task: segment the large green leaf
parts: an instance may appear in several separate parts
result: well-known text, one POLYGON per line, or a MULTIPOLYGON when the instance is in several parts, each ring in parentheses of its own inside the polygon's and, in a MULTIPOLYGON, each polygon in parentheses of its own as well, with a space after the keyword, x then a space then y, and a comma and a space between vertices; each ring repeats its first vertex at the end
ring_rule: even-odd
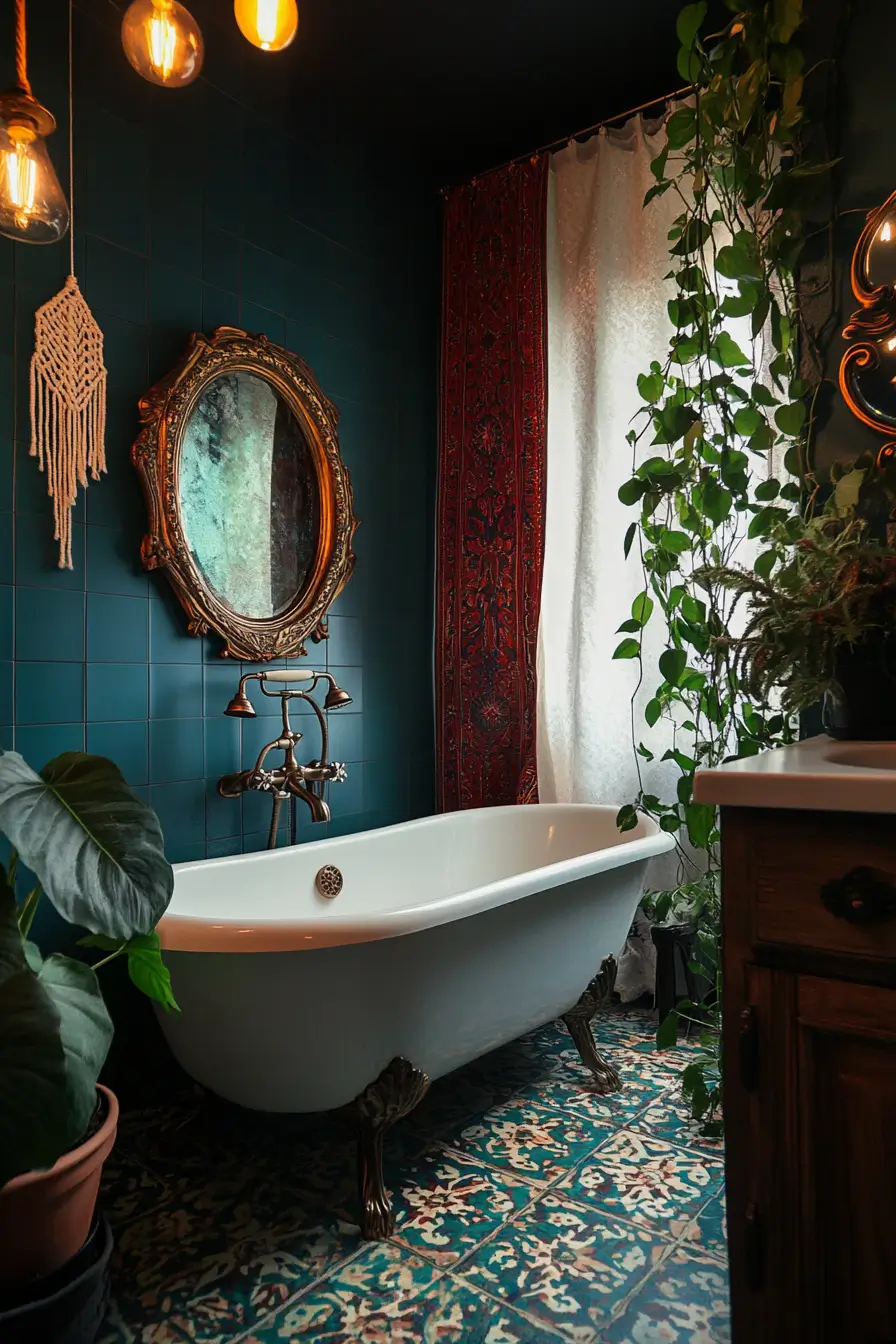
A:
POLYGON ((61 955, 52 955, 43 963, 39 975, 40 983, 50 996, 59 1015, 61 1039, 64 1056, 72 1133, 70 1141, 75 1142, 85 1133, 96 1103, 96 1082, 112 1041, 113 1025, 103 1000, 97 976, 90 967, 61 955))
POLYGON ((13 894, 4 884, 0 889, 0 1186, 25 1171, 51 1166, 71 1141, 71 1119, 67 1094, 65 1060, 60 1035, 59 1016, 51 998, 26 960, 24 946, 17 927, 13 894))
POLYGON ((75 752, 66 753, 49 762, 38 776, 17 752, 0 755, 0 828, 18 851, 23 862, 34 871, 55 908, 70 922, 124 941, 135 934, 151 932, 168 905, 173 887, 173 872, 164 855, 162 833, 153 810, 130 790, 117 767, 106 758, 75 752))

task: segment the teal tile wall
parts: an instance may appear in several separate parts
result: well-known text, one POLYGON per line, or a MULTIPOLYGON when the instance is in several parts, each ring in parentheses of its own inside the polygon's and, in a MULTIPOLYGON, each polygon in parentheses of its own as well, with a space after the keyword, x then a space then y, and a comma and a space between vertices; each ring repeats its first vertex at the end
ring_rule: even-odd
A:
MULTIPOLYGON (((409 166, 375 154, 319 88, 296 95, 306 74, 300 57, 263 58, 240 39, 229 5, 200 0, 190 5, 206 33, 206 78, 177 92, 155 89, 132 73, 120 49, 117 10, 105 0, 75 0, 76 272, 104 334, 108 372, 107 477, 80 496, 74 512, 73 572, 58 570, 46 482, 29 453, 28 374, 35 308, 59 289, 67 272, 68 244, 34 248, 0 239, 0 746, 17 748, 36 768, 63 749, 82 748, 111 756, 158 810, 172 861, 255 850, 266 843, 270 804, 267 799, 222 800, 215 789, 219 774, 252 763, 261 744, 276 736, 275 704, 258 700, 263 717, 243 724, 222 717, 242 669, 219 660, 217 641, 192 639, 163 576, 144 574, 138 555, 146 515, 128 453, 138 427, 137 398, 177 360, 191 331, 232 322, 285 343, 306 359, 341 412, 340 437, 360 516, 357 575, 332 610, 329 641, 311 653, 355 698, 351 708, 331 717, 332 753, 348 763, 348 782, 329 791, 333 818, 328 828, 299 817, 302 841, 403 820, 433 811, 432 562, 435 479, 439 260, 437 199, 409 166)), ((31 83, 60 121, 51 146, 62 173, 66 133, 66 8, 51 5, 41 22, 32 21, 29 48, 31 83)), ((313 721, 306 719, 309 758, 317 754, 313 721)))

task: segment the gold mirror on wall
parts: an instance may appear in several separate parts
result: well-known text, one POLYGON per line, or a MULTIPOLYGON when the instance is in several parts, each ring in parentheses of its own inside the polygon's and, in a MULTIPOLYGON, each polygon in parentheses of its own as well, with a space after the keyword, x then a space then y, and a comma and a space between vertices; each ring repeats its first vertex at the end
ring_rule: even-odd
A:
MULTIPOLYGON (((842 335, 852 343, 841 360, 839 385, 848 406, 863 423, 884 435, 896 434, 896 195, 895 191, 882 206, 871 212, 854 251, 851 268, 852 289, 860 307, 852 316, 842 335)), ((896 443, 888 442, 880 450, 878 457, 892 458, 896 452, 896 443)))
POLYGON ((232 327, 220 327, 209 337, 195 333, 181 362, 139 402, 143 425, 131 456, 141 478, 150 518, 140 552, 146 569, 164 568, 186 612, 190 634, 218 633, 225 642, 221 655, 251 661, 303 654, 306 640, 325 638, 327 609, 353 573, 352 537, 356 526, 350 477, 339 456, 336 409, 325 397, 302 359, 265 339, 232 327))

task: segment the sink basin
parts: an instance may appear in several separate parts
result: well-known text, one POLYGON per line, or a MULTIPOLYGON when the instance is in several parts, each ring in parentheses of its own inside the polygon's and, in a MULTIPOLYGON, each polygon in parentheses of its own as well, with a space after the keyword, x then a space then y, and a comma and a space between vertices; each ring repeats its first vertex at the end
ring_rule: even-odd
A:
POLYGON ((867 769, 896 771, 896 742, 873 742, 857 743, 853 742, 834 745, 824 752, 825 758, 832 763, 867 769))

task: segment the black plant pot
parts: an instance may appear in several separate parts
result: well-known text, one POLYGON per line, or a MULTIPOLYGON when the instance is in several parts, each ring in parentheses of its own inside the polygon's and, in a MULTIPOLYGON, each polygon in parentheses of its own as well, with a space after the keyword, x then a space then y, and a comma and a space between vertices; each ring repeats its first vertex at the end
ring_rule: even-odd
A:
POLYGON ((87 1240, 79 1252, 58 1270, 0 1297, 0 1341, 4 1344, 94 1344, 106 1310, 109 1288, 109 1262, 113 1244, 111 1229, 104 1215, 98 1215, 87 1240))
POLYGON ((837 654, 835 668, 837 689, 826 692, 822 710, 824 729, 832 737, 849 740, 896 740, 896 635, 876 630, 859 643, 841 648, 837 654))

